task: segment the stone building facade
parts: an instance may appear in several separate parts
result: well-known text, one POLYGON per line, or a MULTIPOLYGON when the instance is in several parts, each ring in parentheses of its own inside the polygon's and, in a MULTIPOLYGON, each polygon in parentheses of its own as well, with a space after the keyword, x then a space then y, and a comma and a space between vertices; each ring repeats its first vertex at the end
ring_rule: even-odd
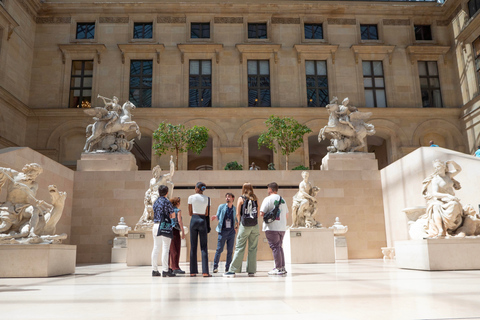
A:
POLYGON ((85 143, 85 127, 93 121, 80 108, 104 105, 98 95, 134 101, 138 107, 134 112, 134 119, 140 126, 143 138, 135 151, 140 169, 148 169, 158 163, 166 166, 168 158, 151 155, 152 135, 160 121, 207 126, 211 140, 201 155, 184 154, 179 161, 179 169, 222 169, 229 161, 238 161, 246 169, 253 160, 264 170, 270 161, 279 169, 285 169, 283 157, 257 147, 256 138, 265 128, 264 122, 270 115, 291 116, 312 129, 303 146, 290 157, 291 166, 304 165, 317 169, 326 151, 327 143, 318 143, 316 135, 329 118, 323 104, 336 96, 341 100, 348 96, 350 104, 372 112, 371 121, 378 132, 368 140, 369 150, 375 152, 381 168, 433 140, 442 147, 472 154, 480 142, 480 100, 479 95, 480 73, 480 22, 475 1, 447 0, 443 5, 436 2, 354 1, 186 1, 180 2, 159 0, 119 1, 1 0, 0 5, 0 147, 28 146, 69 167, 75 167, 85 143))

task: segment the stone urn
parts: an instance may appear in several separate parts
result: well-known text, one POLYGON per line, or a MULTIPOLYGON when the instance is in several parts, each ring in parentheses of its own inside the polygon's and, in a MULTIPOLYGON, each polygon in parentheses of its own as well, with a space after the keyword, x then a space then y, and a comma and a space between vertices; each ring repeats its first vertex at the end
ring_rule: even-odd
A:
POLYGON ((339 219, 339 217, 336 217, 334 225, 328 229, 333 229, 334 233, 334 236, 340 236, 345 234, 348 230, 348 226, 343 226, 339 219))
POLYGON ((131 229, 131 227, 129 227, 126 225, 124 217, 122 217, 121 216, 120 221, 117 226, 112 226, 112 230, 117 236, 121 237, 125 237, 131 229))

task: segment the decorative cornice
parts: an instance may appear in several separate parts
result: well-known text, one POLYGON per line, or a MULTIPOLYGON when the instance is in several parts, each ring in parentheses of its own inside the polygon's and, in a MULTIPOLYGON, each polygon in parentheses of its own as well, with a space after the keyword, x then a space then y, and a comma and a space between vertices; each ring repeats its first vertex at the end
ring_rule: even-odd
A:
POLYGON ((186 23, 186 17, 181 17, 163 16, 158 16, 157 19, 157 23, 164 23, 177 24, 186 23))
POLYGON ((201 44, 197 43, 199 44, 178 44, 177 47, 180 50, 181 54, 181 59, 182 65, 184 62, 184 54, 187 53, 215 53, 216 63, 218 64, 220 60, 220 53, 223 49, 223 44, 201 44))
POLYGON ((8 25, 8 31, 7 40, 9 40, 10 39, 14 29, 20 25, 16 22, 16 21, 6 10, 3 6, 0 6, 0 16, 3 16, 6 21, 7 19, 8 25))
POLYGON ((462 43, 462 45, 465 51, 465 44, 471 43, 477 38, 480 36, 480 14, 477 14, 476 16, 472 18, 466 23, 464 27, 460 32, 456 39, 459 43, 462 43))
POLYGON ((439 26, 444 27, 449 25, 451 21, 452 20, 436 20, 436 25, 439 26))
POLYGON ((100 17, 99 19, 99 23, 120 24, 124 24, 129 23, 129 17, 100 17))
POLYGON ((136 43, 132 44, 119 44, 117 45, 121 53, 122 57, 122 64, 124 64, 126 59, 125 60, 125 56, 126 54, 135 53, 146 53, 155 54, 156 56, 157 64, 161 63, 160 62, 160 57, 162 52, 164 51, 165 47, 163 44, 149 44, 136 43))
POLYGON ((410 26, 411 22, 410 19, 383 19, 383 25, 386 26, 410 26))
POLYGON ((37 17, 36 19, 36 23, 39 24, 70 24, 71 22, 71 17, 37 17))
POLYGON ((4 101, 6 106, 18 111, 19 112, 25 116, 29 116, 30 112, 30 108, 13 95, 3 87, 1 85, 0 88, 0 100, 4 101))
POLYGON ((327 20, 328 24, 335 25, 356 25, 357 23, 356 19, 352 19, 334 18, 328 18, 327 20))
POLYGON ((301 63, 303 55, 318 56, 318 55, 329 56, 329 54, 332 58, 332 63, 335 64, 335 54, 339 46, 338 45, 318 44, 297 44, 293 46, 297 53, 297 59, 298 63, 301 63))
POLYGON ((300 24, 300 18, 286 18, 276 17, 272 17, 271 22, 273 24, 300 24))
POLYGON ((38 10, 39 11, 41 4, 39 1, 40 0, 16 0, 16 1, 26 12, 31 18, 35 21, 37 14, 38 10))
POLYGON ((62 61, 64 65, 66 61, 66 56, 67 54, 76 53, 89 53, 96 54, 98 63, 100 64, 101 62, 101 53, 106 50, 106 46, 103 44, 59 44, 58 46, 62 54, 62 61))
POLYGON ((427 59, 438 60, 439 56, 443 56, 444 62, 446 65, 445 54, 450 50, 450 46, 426 45, 412 45, 406 47, 406 52, 409 56, 412 64, 414 64, 415 60, 418 60, 418 58, 427 59))
POLYGON ((223 24, 243 24, 243 17, 214 17, 214 23, 223 24))
POLYGON ((354 53, 355 57, 355 61, 357 65, 359 56, 364 55, 369 55, 373 54, 382 55, 388 55, 390 65, 392 62, 393 54, 395 47, 396 46, 390 45, 352 45, 351 48, 354 53))
POLYGON ((236 47, 237 49, 240 53, 240 63, 243 63, 244 54, 247 53, 273 53, 274 55, 274 60, 276 64, 279 61, 278 52, 281 48, 281 44, 237 44, 236 47))

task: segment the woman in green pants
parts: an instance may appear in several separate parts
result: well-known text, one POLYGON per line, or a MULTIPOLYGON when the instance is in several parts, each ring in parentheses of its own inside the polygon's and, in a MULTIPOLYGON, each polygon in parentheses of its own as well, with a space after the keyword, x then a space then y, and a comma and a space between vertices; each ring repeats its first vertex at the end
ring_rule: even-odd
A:
POLYGON ((235 277, 235 272, 241 272, 241 266, 248 240, 248 247, 247 270, 248 276, 253 276, 256 272, 256 258, 259 233, 258 220, 258 207, 257 198, 250 183, 245 183, 242 188, 242 196, 238 198, 237 207, 237 221, 240 221, 240 225, 236 241, 236 246, 234 256, 228 272, 223 275, 225 277, 235 277))

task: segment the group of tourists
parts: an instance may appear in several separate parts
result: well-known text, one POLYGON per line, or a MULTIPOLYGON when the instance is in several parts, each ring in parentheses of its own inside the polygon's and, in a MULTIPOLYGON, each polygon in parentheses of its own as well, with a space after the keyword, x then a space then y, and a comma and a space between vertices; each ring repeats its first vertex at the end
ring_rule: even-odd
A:
MULTIPOLYGON (((246 271, 251 278, 257 271, 257 250, 259 233, 258 218, 263 219, 262 229, 265 233, 269 245, 273 253, 275 264, 275 268, 267 273, 271 275, 286 275, 285 260, 282 245, 286 229, 288 208, 284 199, 278 193, 278 184, 274 182, 267 184, 268 194, 259 208, 258 199, 250 183, 245 183, 242 187, 242 194, 238 199, 235 206, 235 195, 229 192, 225 193, 225 202, 219 206, 215 215, 210 214, 211 203, 209 198, 202 193, 206 190, 206 185, 202 182, 198 182, 195 187, 195 194, 188 197, 188 212, 191 218, 190 225, 190 276, 194 277, 198 275, 197 254, 198 240, 200 244, 203 277, 212 277, 209 271, 208 256, 208 235, 211 221, 218 220, 217 228, 218 238, 212 273, 218 273, 220 257, 226 244, 227 252, 224 277, 233 277, 242 270, 242 261, 248 244, 248 253, 246 271), (236 235, 236 245, 233 251, 236 235)), ((158 189, 159 197, 153 205, 154 217, 154 226, 152 230, 154 241, 154 246, 152 252, 152 276, 172 277, 186 272, 179 268, 180 247, 181 239, 185 238, 180 207, 180 197, 174 197, 168 200, 168 186, 160 185, 158 189), (162 245, 162 273, 158 271, 157 258, 162 245)))

